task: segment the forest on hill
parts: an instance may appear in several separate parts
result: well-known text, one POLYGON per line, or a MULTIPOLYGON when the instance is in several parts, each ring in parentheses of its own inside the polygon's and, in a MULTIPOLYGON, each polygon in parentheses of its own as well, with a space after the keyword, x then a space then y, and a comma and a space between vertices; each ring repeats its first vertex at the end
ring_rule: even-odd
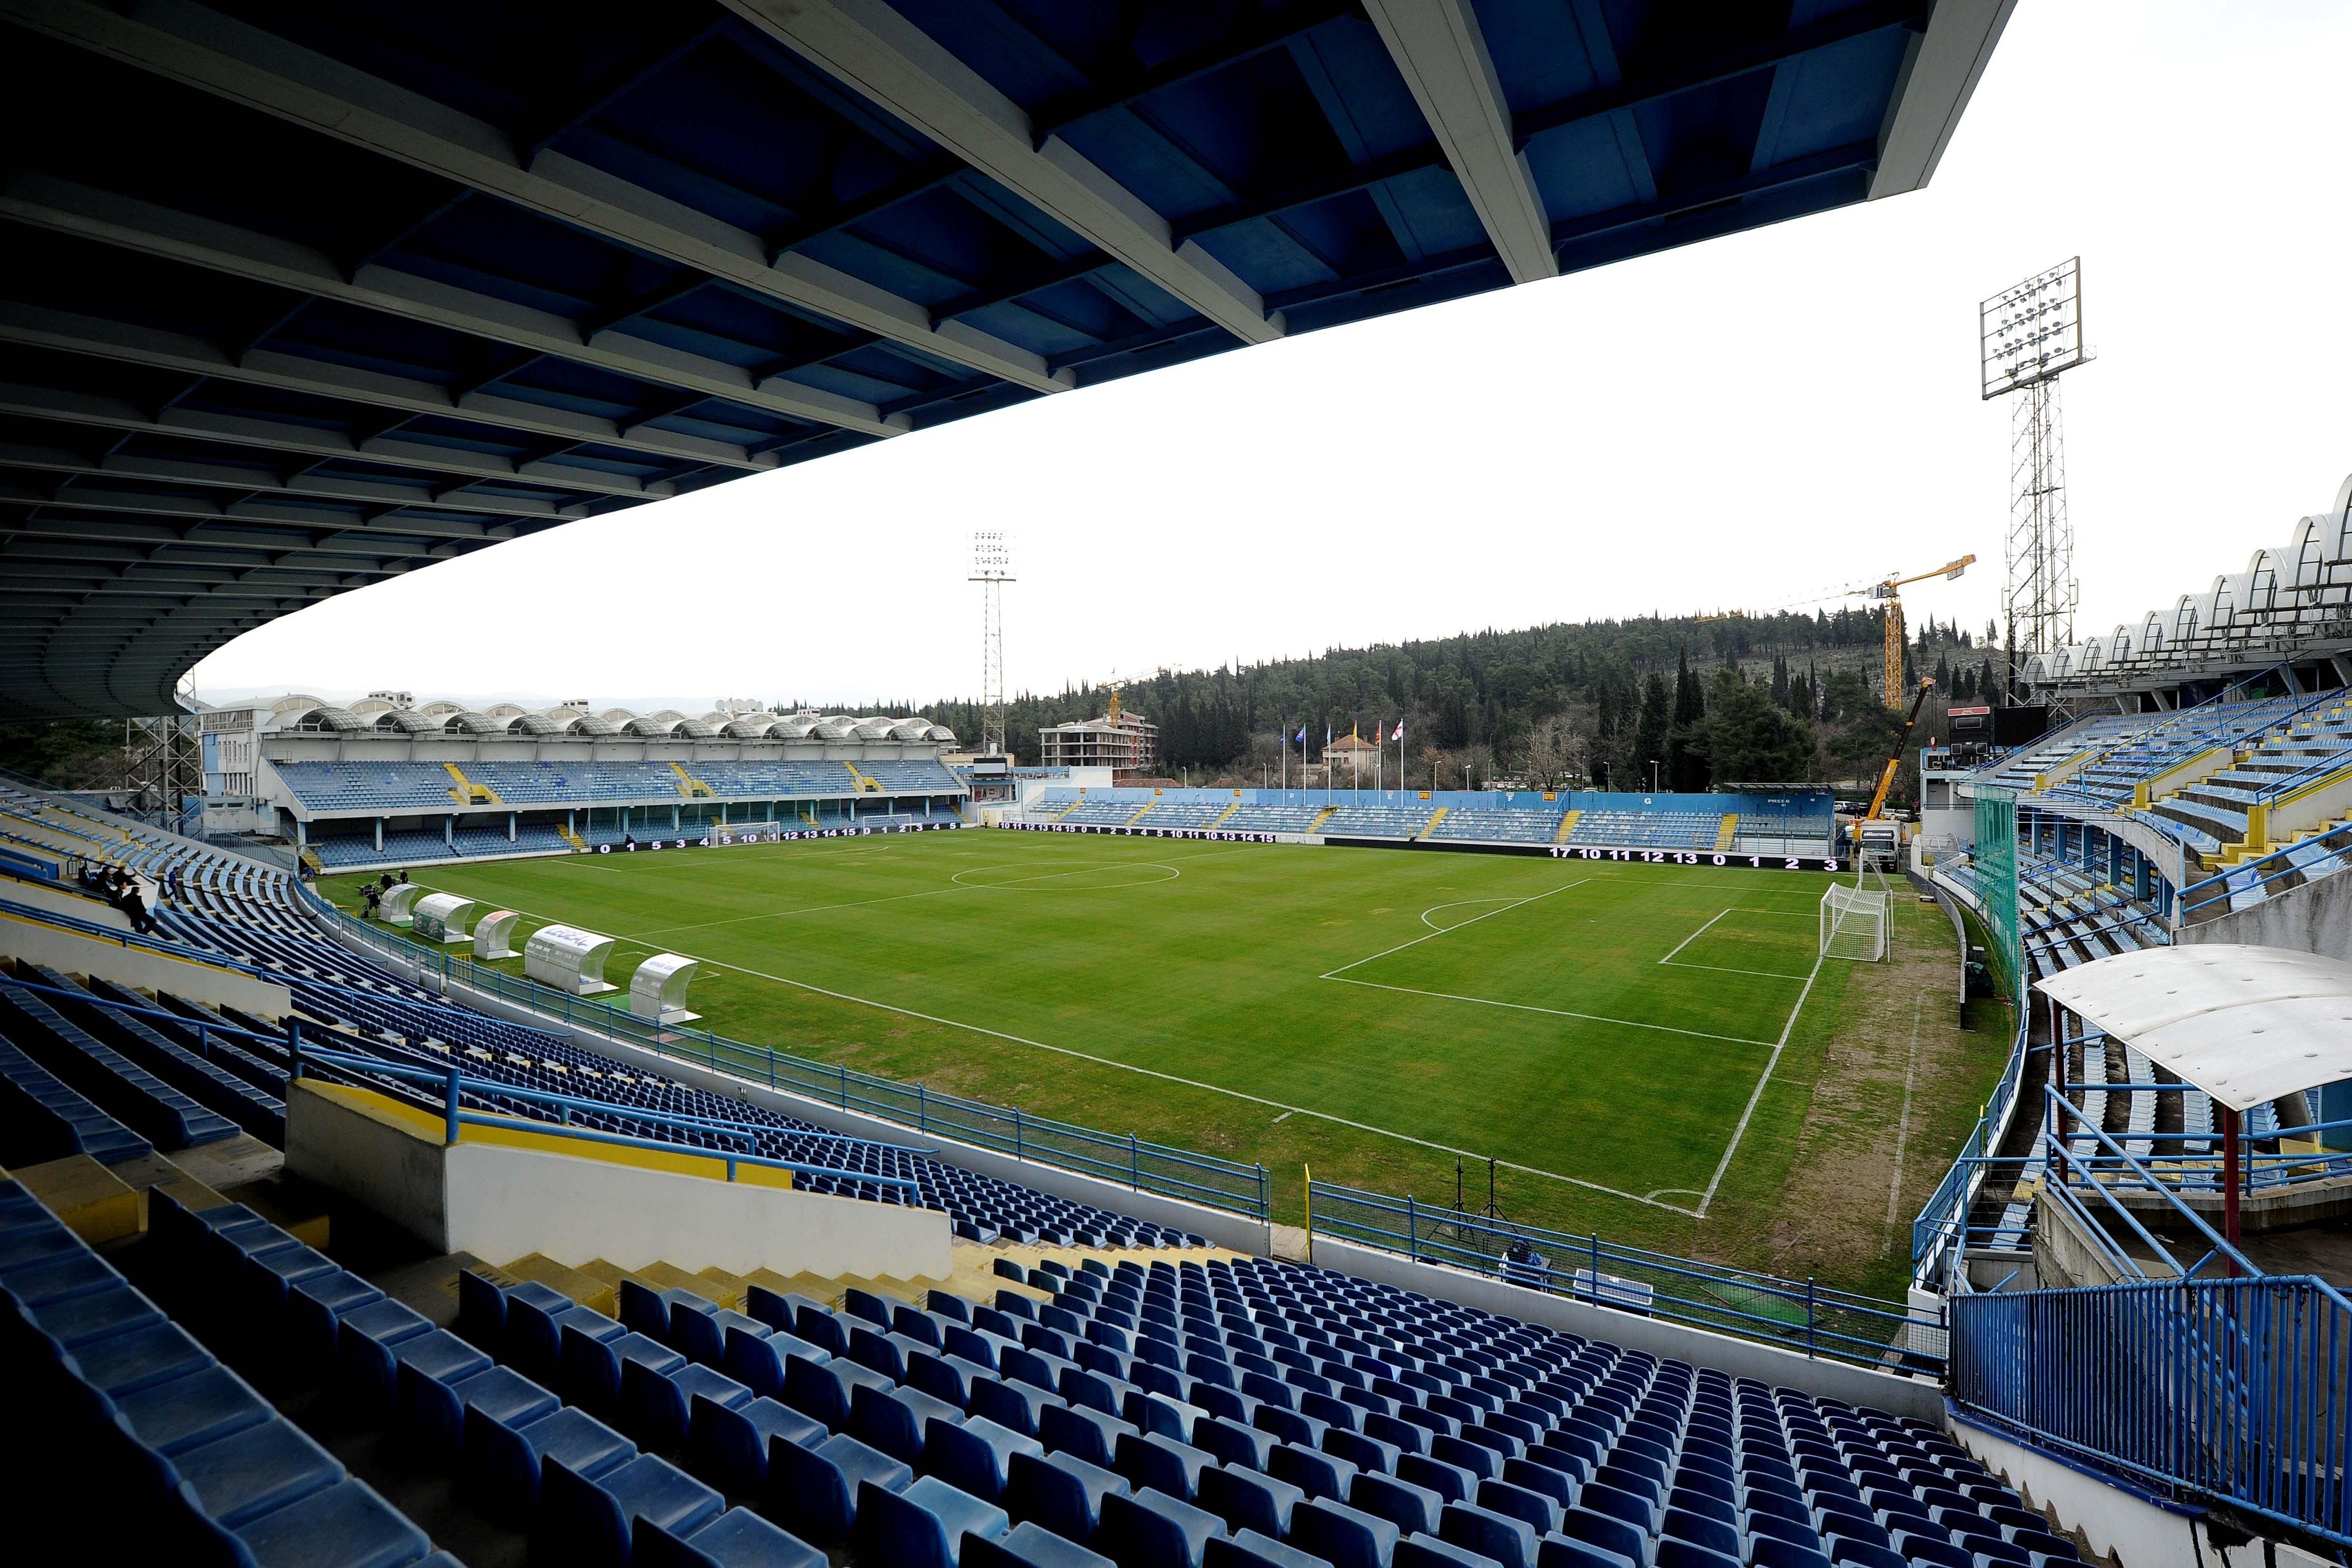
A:
MULTIPOLYGON (((1123 706, 1159 725, 1162 771, 1198 783, 1256 784, 1279 770, 1280 738, 1307 732, 1307 756, 1319 757, 1325 735, 1387 737, 1401 722, 1413 786, 1465 789, 1499 779, 1536 787, 1704 789, 1719 784, 1873 779, 1900 736, 1901 718, 1883 703, 1883 617, 1876 608, 1712 621, 1661 617, 1577 622, 1328 652, 1318 656, 1198 671, 1167 671, 1124 685, 1123 706)), ((2000 661, 1990 636, 1927 620, 1906 643, 1906 693, 1926 675, 1937 682, 1920 719, 1920 739, 1941 734, 1952 702, 1996 701, 2000 661)), ((1100 686, 1020 695, 1007 704, 1007 744, 1021 762, 1037 761, 1039 727, 1101 715, 1107 696, 1100 686)), ((981 732, 980 707, 971 701, 941 701, 916 709, 971 743, 981 732)))

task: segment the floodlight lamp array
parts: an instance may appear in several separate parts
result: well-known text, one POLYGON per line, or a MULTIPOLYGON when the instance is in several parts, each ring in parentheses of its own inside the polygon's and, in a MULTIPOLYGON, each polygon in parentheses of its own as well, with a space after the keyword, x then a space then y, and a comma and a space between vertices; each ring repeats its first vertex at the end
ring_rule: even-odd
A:
POLYGON ((1981 397, 1993 398, 2053 378, 2087 360, 2083 331, 2080 259, 2075 256, 1980 302, 1981 397))

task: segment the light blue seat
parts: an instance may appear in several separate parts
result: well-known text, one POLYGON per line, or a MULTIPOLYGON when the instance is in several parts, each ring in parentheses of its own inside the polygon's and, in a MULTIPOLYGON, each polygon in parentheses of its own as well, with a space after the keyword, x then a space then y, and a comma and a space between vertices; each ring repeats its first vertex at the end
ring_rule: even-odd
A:
POLYGON ((1055 1534, 1033 1521, 1016 1524, 1006 1535, 994 1539, 968 1538, 959 1560, 959 1568, 1118 1568, 1111 1560, 1055 1534))
POLYGON ((1098 1526, 1105 1500, 1128 1494, 1131 1489, 1126 1478, 1063 1452, 1042 1456, 1018 1452, 1008 1460, 1006 1487, 1002 1500, 1012 1519, 1035 1522, 1063 1538, 1084 1544, 1091 1541, 1098 1526))
POLYGON ((729 1511, 683 1537, 658 1523, 640 1520, 635 1531, 634 1568, 826 1568, 826 1554, 793 1536, 750 1510, 739 1507, 729 1511))
POLYGON ((1394 1521, 1332 1500, 1312 1500, 1299 1503, 1292 1513, 1287 1540, 1302 1551, 1329 1562, 1336 1568, 1386 1568, 1401 1532, 1394 1521))
POLYGON ((920 1469, 969 1494, 993 1504, 1003 1496, 1013 1456, 1044 1457, 1041 1444, 984 1417, 974 1416, 958 1425, 939 1420, 927 1429, 920 1469))

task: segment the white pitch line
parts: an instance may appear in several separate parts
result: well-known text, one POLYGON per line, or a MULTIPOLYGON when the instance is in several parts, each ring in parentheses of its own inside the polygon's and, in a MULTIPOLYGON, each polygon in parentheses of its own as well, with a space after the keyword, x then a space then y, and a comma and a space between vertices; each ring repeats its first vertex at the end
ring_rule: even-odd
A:
POLYGON ((1675 963, 1670 967, 1762 977, 1770 977, 1797 981, 1804 979, 1805 976, 1783 972, 1767 971, 1692 963, 1675 963))
POLYGON ((1738 1044, 1772 1047, 1772 1041, 1747 1037, 1738 1037, 1538 1006, 1454 993, 1440 992, 1352 978, 1335 973, 1320 977, 1388 991, 1566 1018, 1738 1044))
MULTIPOLYGON (((1022 1036, 837 990, 770 972, 706 958, 698 960, 715 969, 725 969, 840 1000, 995 1039, 1265 1106, 1288 1115, 1298 1114, 1382 1137, 1472 1159, 1489 1159, 1487 1155, 1319 1111, 1022 1036)), ((1578 1177, 1512 1161, 1496 1159, 1500 1167, 1695 1218, 1704 1218, 1700 1212, 1578 1177)), ((519 907, 516 912, 548 924, 553 917, 519 907)), ((616 941, 642 941, 646 934, 622 934, 616 941)), ((1194 859, 1239 852, 1223 851, 1182 858, 1194 859)))
MULTIPOLYGON (((1057 1045, 834 989, 788 977, 712 960, 702 960, 713 967, 730 970, 837 999, 1265 1106, 1284 1113, 1306 1116, 1383 1137, 1473 1159, 1487 1159, 1488 1155, 1331 1113, 1057 1045)), ((1506 1160, 1496 1160, 1497 1166, 1654 1207, 1698 1217, 1697 1212, 1573 1176, 1506 1160)))
POLYGON ((1908 1115, 1912 1103, 1924 992, 1915 994, 1915 1007, 1896 1141, 1894 1152, 1894 1168, 1885 1224, 1889 1233, 1882 1246, 1882 1255, 1891 1247, 1894 1227, 1897 1220, 1903 1177, 1903 1166, 1907 1133, 1908 1115))
POLYGON ((1494 903, 1502 903, 1507 901, 1502 897, 1455 901, 1429 907, 1421 912, 1420 919, 1434 932, 1449 930, 1452 926, 1439 926, 1429 919, 1430 915, 1446 909, 1494 903))
MULTIPOLYGON (((1593 879, 1580 878, 1503 904, 1496 909, 1449 926, 1436 929, 1382 951, 1351 962, 1321 975, 1318 978, 1334 979, 1342 977, 1346 971, 1364 965, 1442 936, 1463 929, 1469 925, 1566 890, 1581 885, 1593 879)), ((1443 908, 1450 905, 1438 905, 1432 908, 1443 908)))
POLYGON ((1732 911, 1731 907, 1726 907, 1709 919, 1688 936, 1657 963, 1663 966, 1669 963, 1684 949, 1732 911))
POLYGON ((1734 1134, 1702 1197, 1697 1212, 1698 1218, 1704 1218, 1759 1103, 1824 960, 1819 956, 1792 1009, 1738 1123, 1734 1134))

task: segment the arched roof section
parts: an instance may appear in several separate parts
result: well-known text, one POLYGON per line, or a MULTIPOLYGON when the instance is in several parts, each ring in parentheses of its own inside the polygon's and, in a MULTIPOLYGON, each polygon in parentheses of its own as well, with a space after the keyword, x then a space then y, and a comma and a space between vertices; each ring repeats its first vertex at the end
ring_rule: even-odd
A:
POLYGON ((376 716, 373 727, 382 732, 418 734, 437 732, 443 727, 439 719, 423 715, 412 709, 392 709, 376 716))
POLYGON ((826 716, 817 720, 813 727, 812 732, 815 737, 826 740, 848 739, 856 736, 857 726, 856 721, 845 716, 826 716))
POLYGON ((930 738, 931 726, 929 721, 919 717, 912 717, 898 721, 891 726, 889 732, 890 738, 901 741, 919 741, 930 738))
POLYGON ((671 714, 642 716, 629 719, 622 727, 627 734, 648 738, 670 738, 677 735, 686 721, 679 716, 671 714))
POLYGON ((592 737, 603 737, 617 736, 623 733, 623 727, 602 716, 583 714, 571 720, 567 727, 567 733, 592 737))
POLYGON ((560 734, 564 730, 562 723, 542 712, 520 712, 509 720, 507 726, 507 733, 527 736, 551 736, 560 734))
POLYGON ((724 733, 730 737, 741 739, 761 739, 769 737, 775 727, 774 716, 761 714, 740 716, 730 719, 723 727, 724 733))
POLYGON ((485 712, 462 710, 448 716, 443 727, 447 733, 478 736, 493 736, 504 733, 508 721, 485 712))
POLYGON ((366 731, 370 727, 368 721, 347 708, 330 706, 320 706, 312 708, 300 716, 290 727, 299 731, 342 733, 357 733, 366 731))

